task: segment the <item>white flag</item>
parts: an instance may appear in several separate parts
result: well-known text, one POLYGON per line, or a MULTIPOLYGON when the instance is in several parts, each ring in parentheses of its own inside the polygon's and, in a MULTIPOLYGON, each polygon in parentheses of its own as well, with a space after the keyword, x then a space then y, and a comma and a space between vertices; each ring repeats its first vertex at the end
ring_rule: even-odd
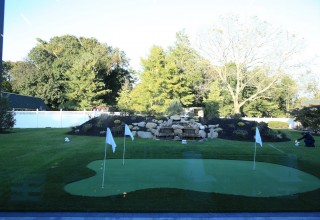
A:
POLYGON ((106 141, 106 143, 111 145, 112 147, 113 152, 115 152, 116 145, 111 132, 109 128, 107 128, 106 141))
POLYGON ((262 142, 260 134, 258 127, 256 127, 255 142, 259 144, 260 144, 261 148, 262 146, 262 142))
POLYGON ((130 136, 133 141, 134 139, 133 135, 129 128, 127 124, 125 124, 125 136, 128 135, 130 136))

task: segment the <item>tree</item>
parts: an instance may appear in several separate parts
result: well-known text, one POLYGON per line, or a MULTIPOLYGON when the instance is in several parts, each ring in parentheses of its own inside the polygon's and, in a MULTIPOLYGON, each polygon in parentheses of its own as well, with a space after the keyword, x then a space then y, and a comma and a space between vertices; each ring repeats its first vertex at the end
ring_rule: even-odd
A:
POLYGON ((0 131, 3 131, 7 129, 13 128, 15 123, 14 114, 11 110, 9 106, 8 100, 6 97, 2 97, 0 94, 0 131))
POLYGON ((175 100, 172 100, 166 111, 167 114, 170 115, 180 115, 183 110, 183 107, 181 103, 178 99, 173 99, 175 100))
POLYGON ((291 114, 295 117, 295 121, 296 121, 300 122, 303 126, 305 128, 310 129, 315 133, 317 134, 320 130, 320 106, 311 106, 309 107, 304 107, 300 109, 296 109, 291 112, 291 114))
POLYGON ((197 106, 202 104, 204 94, 202 90, 202 87, 205 79, 204 75, 207 68, 202 57, 198 54, 196 50, 192 48, 190 41, 184 30, 176 33, 176 40, 173 46, 169 48, 167 59, 167 64, 171 65, 169 69, 170 69, 171 78, 169 83, 171 89, 169 90, 173 99, 179 99, 184 106, 197 106))
POLYGON ((22 95, 36 96, 37 95, 36 86, 38 83, 39 78, 36 66, 31 63, 32 62, 23 61, 20 61, 13 63, 10 73, 11 81, 13 92, 18 93, 22 95))
POLYGON ((9 73, 12 67, 13 63, 9 61, 9 62, 2 61, 2 76, 1 85, 0 84, 1 91, 10 92, 12 92, 11 77, 9 73))
POLYGON ((258 99, 271 89, 280 78, 283 72, 291 66, 291 60, 295 54, 299 51, 298 43, 294 35, 290 35, 286 32, 279 30, 264 22, 259 21, 257 18, 252 18, 248 24, 241 23, 237 17, 230 17, 226 19, 222 19, 222 21, 207 32, 203 34, 199 47, 200 54, 210 61, 213 69, 212 74, 217 75, 232 98, 233 104, 233 110, 235 114, 240 113, 240 109, 246 104, 251 101, 258 99), (248 87, 255 88, 254 92, 250 96, 246 97, 242 96, 243 91, 248 87))
POLYGON ((128 80, 127 79, 122 87, 122 88, 119 92, 119 94, 116 100, 117 101, 117 105, 118 109, 124 112, 126 116, 131 110, 132 112, 132 100, 131 95, 130 93, 132 89, 130 84, 128 80))
POLYGON ((128 69, 128 61, 124 53, 117 49, 101 43, 93 38, 76 37, 71 35, 63 35, 65 36, 54 37, 48 42, 41 39, 37 39, 38 43, 28 54, 28 60, 24 62, 19 62, 12 70, 13 74, 13 86, 15 91, 21 94, 35 96, 43 99, 48 106, 52 109, 58 109, 62 108, 73 109, 78 109, 91 108, 97 105, 105 106, 114 104, 118 93, 124 80, 130 78, 131 73, 128 69), (113 95, 108 96, 109 93, 113 95))
POLYGON ((142 59, 142 64, 144 69, 140 76, 140 82, 132 91, 131 95, 133 103, 133 108, 135 111, 142 112, 152 115, 159 113, 164 113, 167 107, 171 101, 168 88, 168 84, 170 76, 166 63, 166 53, 163 48, 157 46, 153 46, 147 59, 142 59))
POLYGON ((207 119, 211 119, 214 118, 219 117, 220 114, 219 113, 220 106, 222 105, 222 100, 219 82, 217 81, 215 81, 211 84, 210 91, 207 98, 204 99, 205 108, 204 109, 204 114, 207 119))
POLYGON ((174 46, 170 47, 167 51, 160 47, 154 46, 150 49, 150 53, 146 59, 142 59, 143 70, 140 76, 140 82, 132 91, 133 106, 134 110, 144 112, 150 114, 163 114, 170 105, 172 100, 177 100, 185 107, 192 106, 201 103, 203 99, 202 94, 199 89, 204 81, 202 65, 199 65, 201 58, 191 46, 188 38, 184 32, 178 32, 176 36, 177 39, 174 46))

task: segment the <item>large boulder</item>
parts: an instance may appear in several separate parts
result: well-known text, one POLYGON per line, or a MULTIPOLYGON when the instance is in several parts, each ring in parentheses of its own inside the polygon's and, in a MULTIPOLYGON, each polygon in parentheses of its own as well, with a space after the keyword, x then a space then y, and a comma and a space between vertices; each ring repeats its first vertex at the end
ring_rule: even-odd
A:
POLYGON ((153 136, 151 132, 139 131, 137 133, 138 137, 143 138, 153 138, 153 136))
POLYGON ((146 126, 146 122, 139 122, 138 125, 140 127, 145 127, 146 126))
POLYGON ((218 132, 217 132, 212 128, 211 128, 209 133, 208 134, 208 138, 213 139, 218 137, 218 132))
POLYGON ((145 128, 151 129, 149 130, 154 129, 157 127, 157 124, 153 122, 148 122, 145 126, 147 127, 145 128))
POLYGON ((180 115, 172 115, 174 116, 170 116, 170 120, 171 119, 175 121, 180 121, 181 118, 180 115))
POLYGON ((202 138, 206 138, 207 135, 205 131, 204 130, 200 130, 199 133, 199 134, 202 138))

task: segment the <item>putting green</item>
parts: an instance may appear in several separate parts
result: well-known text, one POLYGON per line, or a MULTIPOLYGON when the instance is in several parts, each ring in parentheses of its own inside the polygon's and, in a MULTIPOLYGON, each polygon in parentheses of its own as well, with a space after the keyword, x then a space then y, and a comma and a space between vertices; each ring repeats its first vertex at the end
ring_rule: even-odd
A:
POLYGON ((289 195, 310 191, 320 188, 320 179, 309 174, 293 168, 269 163, 256 162, 256 169, 253 170, 253 161, 225 160, 201 159, 129 159, 125 160, 125 165, 122 165, 122 160, 118 159, 106 160, 105 184, 102 189, 102 173, 103 161, 93 161, 87 166, 96 172, 96 175, 86 179, 65 185, 65 191, 71 194, 76 195, 96 197, 102 197, 129 193, 138 190, 153 188, 174 188, 204 192, 212 192, 225 194, 240 195, 254 197, 269 197, 289 195))

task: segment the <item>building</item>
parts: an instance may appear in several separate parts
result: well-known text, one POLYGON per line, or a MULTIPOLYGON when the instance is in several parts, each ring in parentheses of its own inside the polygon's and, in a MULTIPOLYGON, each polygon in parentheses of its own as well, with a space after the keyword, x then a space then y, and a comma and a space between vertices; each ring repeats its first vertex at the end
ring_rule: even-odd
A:
POLYGON ((3 92, 1 93, 2 97, 6 97, 8 100, 10 108, 11 108, 15 110, 39 110, 49 110, 48 106, 47 106, 41 98, 31 97, 32 96, 27 96, 11 93, 5 92, 3 92))

